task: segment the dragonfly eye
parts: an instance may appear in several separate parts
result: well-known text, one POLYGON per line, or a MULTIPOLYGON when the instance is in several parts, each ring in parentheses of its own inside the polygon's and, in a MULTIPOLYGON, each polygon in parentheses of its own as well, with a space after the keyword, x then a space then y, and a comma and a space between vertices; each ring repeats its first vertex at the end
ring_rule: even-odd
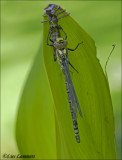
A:
POLYGON ((51 14, 51 9, 44 9, 46 14, 51 14))
POLYGON ((54 9, 55 5, 54 4, 50 4, 45 8, 44 9, 46 14, 50 15, 55 13, 54 9))
POLYGON ((64 40, 61 36, 60 38, 57 38, 56 40, 57 44, 58 42, 59 44, 64 42, 64 40))
POLYGON ((59 43, 63 43, 65 41, 61 40, 60 39, 59 43))

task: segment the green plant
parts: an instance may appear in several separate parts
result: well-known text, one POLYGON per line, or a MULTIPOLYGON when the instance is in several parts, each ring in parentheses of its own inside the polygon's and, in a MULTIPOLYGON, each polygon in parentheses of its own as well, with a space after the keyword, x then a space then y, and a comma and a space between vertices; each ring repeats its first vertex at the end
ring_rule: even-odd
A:
POLYGON ((44 26, 43 45, 37 55, 35 59, 34 64, 31 71, 25 86, 20 103, 17 121, 16 135, 18 144, 21 154, 34 154, 36 158, 45 159, 43 158, 51 159, 55 158, 62 159, 116 159, 115 147, 114 126, 113 112, 109 88, 107 80, 100 65, 99 61, 96 56, 96 48, 93 40, 70 16, 60 21, 62 27, 68 35, 68 47, 71 48, 83 40, 83 45, 79 46, 78 50, 73 53, 69 53, 69 59, 77 69, 79 73, 74 72, 70 67, 71 73, 71 77, 76 91, 83 115, 84 118, 78 117, 79 131, 81 139, 80 145, 79 143, 78 145, 75 139, 69 107, 67 97, 63 74, 58 63, 53 61, 53 53, 51 47, 47 47, 46 40, 49 26, 45 23, 44 26))

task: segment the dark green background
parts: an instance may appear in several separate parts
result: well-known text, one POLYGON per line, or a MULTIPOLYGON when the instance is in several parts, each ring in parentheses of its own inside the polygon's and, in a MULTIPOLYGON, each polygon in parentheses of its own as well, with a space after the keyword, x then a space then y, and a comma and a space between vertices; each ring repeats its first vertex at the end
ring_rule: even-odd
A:
MULTIPOLYGON (((43 9, 48 3, 52 3, 51 1, 1 1, 1 47, 2 51, 1 58, 2 59, 1 64, 1 77, 2 75, 1 84, 1 121, 1 125, 2 133, 1 131, 2 141, 2 153, 15 154, 19 153, 16 146, 15 135, 15 126, 18 103, 27 77, 33 63, 34 58, 41 45, 42 41, 43 32, 42 28, 43 24, 41 24, 43 9)), ((121 31, 121 1, 59 1, 57 2, 53 1, 53 3, 60 4, 64 8, 69 12, 70 12, 72 17, 88 32, 95 41, 97 50, 97 55, 104 70, 105 63, 108 56, 112 48, 112 44, 116 43, 116 47, 110 59, 107 69, 108 77, 110 85, 115 121, 115 131, 117 151, 117 157, 120 158, 121 144, 121 112, 120 114, 121 108, 121 88, 120 90, 121 84, 121 31)))

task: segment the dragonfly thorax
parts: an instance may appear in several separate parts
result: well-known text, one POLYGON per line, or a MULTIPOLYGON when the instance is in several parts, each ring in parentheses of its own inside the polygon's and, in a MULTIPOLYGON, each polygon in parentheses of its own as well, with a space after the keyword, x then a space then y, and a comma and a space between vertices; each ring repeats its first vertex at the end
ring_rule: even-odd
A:
POLYGON ((63 66, 63 64, 66 59, 67 61, 68 56, 67 58, 67 50, 65 49, 60 49, 62 50, 58 50, 56 51, 56 55, 59 65, 60 63, 61 69, 63 66))
POLYGON ((54 47, 58 49, 63 49, 67 47, 67 41, 62 38, 63 37, 58 37, 54 43, 54 47))

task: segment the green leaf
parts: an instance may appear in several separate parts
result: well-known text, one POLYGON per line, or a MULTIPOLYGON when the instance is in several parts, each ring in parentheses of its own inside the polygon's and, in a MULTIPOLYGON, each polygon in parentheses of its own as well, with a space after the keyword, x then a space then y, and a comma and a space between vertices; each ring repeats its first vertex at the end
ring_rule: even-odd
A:
POLYGON ((80 104, 83 117, 78 116, 78 122, 80 138, 81 141, 79 145, 75 139, 72 121, 67 97, 64 76, 58 63, 53 61, 53 52, 51 47, 46 44, 49 26, 49 23, 44 23, 43 48, 43 53, 41 48, 35 59, 34 64, 31 71, 25 86, 20 103, 18 112, 16 134, 18 146, 21 154, 35 154, 36 158, 45 159, 43 158, 51 159, 55 158, 62 159, 116 159, 115 146, 114 125, 113 112, 109 88, 107 81, 96 55, 96 50, 94 42, 92 38, 69 16, 68 17, 60 19, 59 23, 67 34, 68 48, 74 48, 78 43, 83 41, 83 45, 80 45, 78 49, 74 52, 69 52, 69 60, 80 73, 75 72, 72 68, 69 67, 71 76, 76 93, 80 104))
POLYGON ((27 80, 21 99, 17 118, 16 131, 16 137, 18 145, 20 152, 24 155, 35 155, 35 158, 42 158, 40 159, 47 158, 52 158, 52 159, 56 157, 56 148, 55 141, 56 143, 55 136, 54 112, 52 94, 49 87, 49 83, 47 77, 44 64, 42 52, 42 46, 36 57, 32 68, 27 80))

